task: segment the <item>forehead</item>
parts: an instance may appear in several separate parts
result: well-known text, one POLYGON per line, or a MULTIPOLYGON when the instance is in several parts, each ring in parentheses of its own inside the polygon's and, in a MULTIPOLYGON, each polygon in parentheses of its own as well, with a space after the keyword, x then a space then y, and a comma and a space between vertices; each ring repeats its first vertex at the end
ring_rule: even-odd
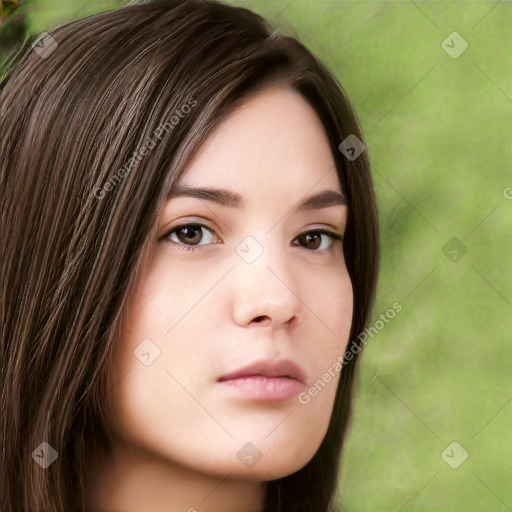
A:
POLYGON ((218 125, 182 174, 177 184, 186 184, 235 189, 243 194, 267 194, 276 189, 287 190, 294 198, 314 188, 341 190, 339 184, 332 152, 324 126, 313 108, 302 95, 286 85, 273 85, 262 90, 247 99, 218 125))

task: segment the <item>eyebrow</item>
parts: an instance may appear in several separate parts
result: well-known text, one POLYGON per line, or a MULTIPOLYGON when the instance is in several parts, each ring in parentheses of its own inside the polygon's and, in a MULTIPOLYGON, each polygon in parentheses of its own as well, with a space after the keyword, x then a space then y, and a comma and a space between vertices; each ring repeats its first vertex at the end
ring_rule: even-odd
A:
MULTIPOLYGON (((180 185, 172 189, 168 196, 168 200, 175 197, 191 197, 211 201, 223 206, 234 208, 240 208, 244 205, 244 201, 242 197, 239 193, 228 190, 209 187, 197 187, 189 185, 180 185)), ((340 192, 327 189, 303 199, 299 204, 294 207, 296 211, 319 209, 339 205, 347 205, 346 197, 340 192)))

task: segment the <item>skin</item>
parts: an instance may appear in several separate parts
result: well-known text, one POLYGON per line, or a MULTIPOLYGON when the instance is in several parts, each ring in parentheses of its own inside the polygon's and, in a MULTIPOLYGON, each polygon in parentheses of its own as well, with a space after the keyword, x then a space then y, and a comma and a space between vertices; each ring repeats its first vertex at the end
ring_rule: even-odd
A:
POLYGON ((151 254, 130 301, 122 336, 116 348, 115 429, 117 441, 113 452, 97 460, 90 470, 88 497, 90 509, 136 511, 257 512, 263 508, 264 481, 288 476, 303 467, 317 451, 329 426, 339 374, 305 406, 296 397, 278 402, 256 400, 229 390, 216 379, 261 358, 289 358, 304 370, 308 388, 322 376, 345 350, 349 337, 353 305, 352 285, 343 258, 342 242, 321 234, 309 241, 297 238, 304 232, 321 228, 343 235, 347 218, 346 204, 294 212, 295 205, 306 197, 323 190, 341 191, 325 129, 312 107, 296 92, 284 85, 272 85, 247 100, 220 125, 177 182, 233 190, 241 195, 245 206, 233 209, 199 197, 173 196, 161 211, 151 254), (160 349, 160 355, 147 367, 133 353, 144 339, 149 339, 160 349), (235 249, 248 236, 255 238, 263 252, 251 263, 247 263, 235 249), (261 452, 261 459, 249 468, 236 455, 249 441, 261 452), (208 228, 185 232, 175 228, 187 223, 204 223, 208 228), (178 245, 197 248, 193 251, 181 250, 178 245))

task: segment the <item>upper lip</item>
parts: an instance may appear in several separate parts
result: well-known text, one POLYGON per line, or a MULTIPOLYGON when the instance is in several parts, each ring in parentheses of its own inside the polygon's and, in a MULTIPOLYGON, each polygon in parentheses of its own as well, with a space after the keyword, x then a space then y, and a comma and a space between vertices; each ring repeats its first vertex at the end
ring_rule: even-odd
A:
POLYGON ((233 372, 224 375, 217 380, 222 381, 231 380, 244 377, 253 376, 276 377, 286 377, 294 379, 304 384, 305 384, 306 379, 304 371, 296 364, 293 361, 285 359, 279 360, 273 360, 268 359, 257 361, 233 372))

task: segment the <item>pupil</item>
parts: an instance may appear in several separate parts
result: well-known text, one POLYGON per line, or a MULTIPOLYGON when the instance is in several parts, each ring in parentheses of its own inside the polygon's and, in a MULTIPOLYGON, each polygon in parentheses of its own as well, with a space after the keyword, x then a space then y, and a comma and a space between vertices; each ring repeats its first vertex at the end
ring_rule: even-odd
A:
MULTIPOLYGON (((312 237, 313 238, 317 238, 318 239, 320 238, 318 234, 306 234, 307 242, 311 242, 312 237)), ((318 245, 319 244, 312 244, 316 246, 314 247, 312 248, 315 249, 316 249, 318 245)))
MULTIPOLYGON (((197 237, 198 233, 200 233, 200 229, 197 227, 185 227, 180 230, 180 231, 186 235, 182 238, 184 238, 190 241, 190 239, 194 239, 194 234, 193 234, 195 231, 196 239, 191 241, 196 243, 199 242, 201 237, 197 237), (189 233, 192 232, 192 234, 189 233)), ((181 240, 184 241, 186 240, 181 240)))

